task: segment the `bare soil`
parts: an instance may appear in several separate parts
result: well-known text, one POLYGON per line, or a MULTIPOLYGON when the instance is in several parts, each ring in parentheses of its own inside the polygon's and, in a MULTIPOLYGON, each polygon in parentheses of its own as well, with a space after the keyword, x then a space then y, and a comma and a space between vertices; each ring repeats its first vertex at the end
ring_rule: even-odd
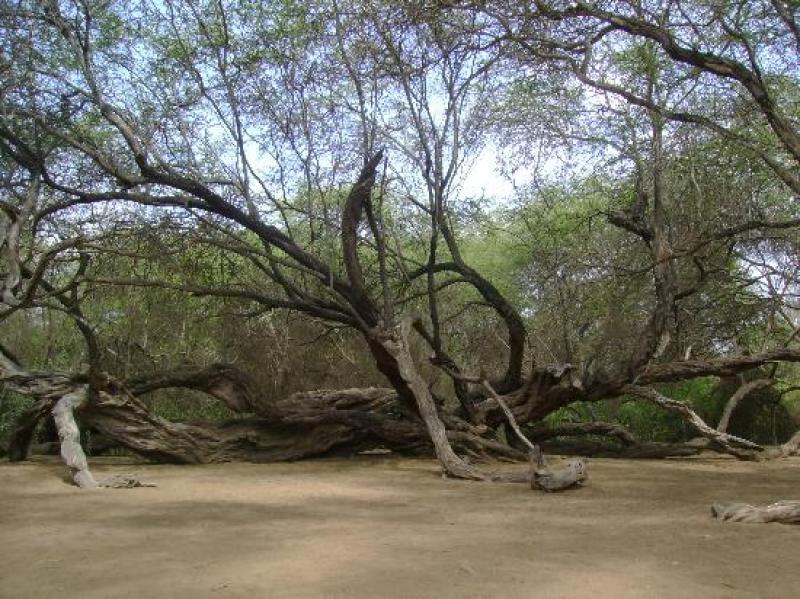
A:
POLYGON ((352 460, 324 460, 285 464, 232 464, 201 466, 153 466, 117 459, 95 459, 95 474, 135 473, 158 488, 81 491, 64 482, 64 467, 51 458, 20 464, 0 464, 0 597, 7 598, 307 598, 584 597, 605 598, 792 598, 800 596, 800 526, 735 524, 713 521, 708 508, 715 499, 759 503, 800 498, 800 457, 756 464, 718 458, 655 461, 591 460, 589 485, 575 491, 548 495, 519 484, 496 484, 443 480, 434 461, 371 456, 352 460))

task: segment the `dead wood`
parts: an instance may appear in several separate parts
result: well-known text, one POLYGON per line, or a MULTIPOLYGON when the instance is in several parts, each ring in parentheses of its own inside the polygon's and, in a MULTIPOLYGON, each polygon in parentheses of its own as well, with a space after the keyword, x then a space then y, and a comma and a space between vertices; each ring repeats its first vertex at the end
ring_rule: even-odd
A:
POLYGON ((80 432, 74 418, 74 411, 86 401, 87 388, 85 386, 65 395, 58 401, 53 409, 53 414, 61 445, 61 455, 65 463, 71 471, 74 483, 81 488, 88 489, 97 488, 99 485, 89 469, 85 454, 80 444, 80 432))
POLYGON ((243 371, 229 364, 216 363, 205 367, 200 367, 188 365, 146 375, 141 375, 124 381, 124 388, 133 395, 140 396, 158 390, 168 388, 180 388, 191 389, 203 392, 222 402, 231 410, 238 413, 262 413, 268 406, 268 401, 259 391, 254 380, 243 371))
POLYGON ((711 506, 712 516, 723 521, 751 523, 764 523, 775 522, 787 524, 800 524, 800 500, 783 500, 764 506, 755 506, 743 503, 716 503, 711 506))
MULTIPOLYGON (((484 380, 483 385, 502 409, 512 429, 520 440, 528 447, 532 468, 541 467, 544 465, 544 456, 539 446, 530 441, 520 428, 515 418, 513 413, 498 393, 494 389, 488 381, 484 380)), ((533 478, 533 469, 531 475, 533 478)))
POLYGON ((543 469, 535 470, 531 483, 531 488, 536 489, 540 489, 549 492, 559 491, 582 485, 588 478, 586 463, 580 459, 566 461, 561 467, 551 467, 543 469))
POLYGON ((543 449, 548 453, 553 454, 572 455, 588 457, 635 459, 661 459, 673 457, 683 457, 697 455, 705 449, 711 449, 711 446, 700 446, 691 442, 685 443, 641 442, 635 445, 623 446, 598 440, 582 438, 561 438, 547 440, 542 442, 543 449))
POLYGON ((97 480, 99 487, 107 488, 127 488, 150 487, 156 487, 156 484, 143 482, 131 475, 118 474, 97 480))

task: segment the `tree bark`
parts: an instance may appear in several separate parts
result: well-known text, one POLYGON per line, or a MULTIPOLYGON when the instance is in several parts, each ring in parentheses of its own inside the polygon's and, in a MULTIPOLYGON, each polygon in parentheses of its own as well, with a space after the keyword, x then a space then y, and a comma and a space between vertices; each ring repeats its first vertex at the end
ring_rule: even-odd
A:
MULTIPOLYGON (((324 390, 298 393, 272 403, 260 414, 220 423, 172 423, 152 415, 138 399, 129 395, 101 393, 82 413, 83 420, 106 437, 142 456, 160 462, 183 463, 204 463, 237 460, 258 462, 287 461, 332 454, 352 454, 369 449, 382 448, 407 454, 430 454, 432 443, 424 423, 404 410, 395 391, 383 388, 368 388, 331 391, 324 390)), ((480 459, 495 457, 507 459, 525 459, 525 454, 492 439, 481 436, 481 431, 448 416, 453 430, 445 431, 448 441, 460 451, 480 459)))
POLYGON ((675 457, 683 457, 697 455, 705 449, 716 449, 711 447, 702 447, 692 443, 642 442, 636 445, 626 446, 612 445, 589 439, 563 439, 563 440, 542 441, 543 448, 550 453, 574 455, 589 457, 636 459, 661 459, 675 457))
POLYGON ((537 488, 549 492, 559 491, 582 485, 588 478, 585 461, 579 459, 567 461, 561 468, 553 468, 539 469, 534 471, 531 483, 532 488, 537 488))
POLYGON ((87 388, 85 386, 63 396, 55 405, 53 409, 53 414, 61 445, 61 455, 66 465, 70 468, 74 483, 79 487, 85 489, 94 489, 100 486, 89 469, 85 454, 80 443, 80 431, 74 419, 74 411, 86 401, 87 388))
POLYGON ((740 386, 734 394, 730 398, 726 404, 717 427, 717 431, 722 432, 727 432, 733 412, 746 397, 755 391, 769 387, 774 381, 771 379, 756 379, 740 386))
POLYGON ((405 318, 399 325, 396 338, 385 339, 382 344, 397 362, 401 376, 413 393, 420 413, 434 447, 436 455, 440 462, 445 473, 454 477, 478 480, 487 480, 491 478, 469 464, 454 453, 447 437, 447 431, 439 416, 434 400, 426 383, 419 373, 408 348, 408 337, 413 324, 411 318, 405 318))
POLYGON ((40 399, 24 411, 18 418, 10 437, 8 448, 8 457, 11 462, 26 460, 30 453, 32 442, 36 429, 39 423, 51 410, 54 403, 53 399, 40 399))
POLYGON ((512 429, 521 442, 528 448, 532 467, 542 467, 544 464, 544 457, 540 447, 532 442, 522 431, 517 422, 513 413, 500 396, 496 392, 492 386, 488 381, 484 380, 483 385, 487 390, 503 411, 512 429))
MULTIPOLYGON (((481 458, 525 459, 525 454, 489 437, 489 427, 476 427, 450 414, 440 414, 426 384, 418 372, 408 348, 408 321, 396 337, 377 339, 393 364, 404 365, 397 371, 420 404, 412 413, 402 404, 395 390, 382 388, 305 392, 277 400, 265 397, 247 375, 230 366, 216 365, 203 369, 184 368, 120 382, 102 376, 88 402, 79 406, 82 420, 109 439, 146 458, 159 462, 200 463, 234 460, 265 461, 291 460, 334 453, 353 453, 382 446, 396 452, 424 454, 437 450, 449 475, 482 480, 530 480, 530 473, 518 476, 486 472, 464 461, 458 454, 481 458), (154 416, 136 396, 170 387, 192 388, 214 396, 235 411, 252 416, 224 423, 174 423, 154 416)), ((29 372, 0 356, 0 379, 16 391, 33 397, 37 402, 26 415, 27 421, 48 413, 58 400, 83 388, 88 382, 87 376, 29 372)), ((592 394, 592 390, 583 389, 574 369, 569 368, 543 369, 532 393, 540 403, 543 397, 551 407, 592 394)), ((530 422, 533 412, 522 395, 502 396, 519 423, 530 422)), ((675 454, 696 453, 698 448, 633 445, 627 449, 634 452, 675 454)), ((721 437, 741 446, 741 442, 718 432, 721 437)), ((619 438, 623 443, 631 441, 623 435, 619 438)), ((489 401, 501 413, 497 402, 489 401)))
POLYGON ((728 504, 716 503, 711 506, 712 515, 716 518, 728 522, 763 523, 776 522, 787 524, 800 524, 800 501, 790 500, 783 500, 764 506, 756 506, 740 503, 734 503, 728 504))

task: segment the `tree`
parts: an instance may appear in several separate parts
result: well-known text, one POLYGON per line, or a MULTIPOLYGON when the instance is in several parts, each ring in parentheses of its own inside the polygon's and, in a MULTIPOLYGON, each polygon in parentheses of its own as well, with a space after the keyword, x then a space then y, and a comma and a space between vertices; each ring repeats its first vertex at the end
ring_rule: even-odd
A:
POLYGON ((719 3, 613 2, 606 5, 582 2, 551 2, 539 0, 529 4, 509 5, 503 2, 479 4, 476 8, 490 18, 496 39, 509 42, 525 55, 558 63, 570 70, 581 83, 657 114, 661 119, 698 126, 739 144, 765 163, 790 190, 798 194, 797 166, 800 161, 800 147, 793 107, 797 93, 796 60, 799 49, 796 8, 781 0, 743 1, 719 3), (665 61, 674 71, 675 89, 663 97, 654 97, 645 80, 617 79, 614 64, 619 47, 634 47, 646 41, 653 60, 665 61))
MULTIPOLYGON (((627 393, 679 413, 725 450, 748 457, 758 446, 707 426, 690 408, 665 398, 647 385, 745 371, 778 361, 800 361, 800 352, 780 344, 751 355, 707 354, 694 359, 675 351, 676 303, 700 291, 703 266, 695 289, 681 286, 665 200, 664 110, 649 104, 649 152, 636 163, 634 212, 616 209, 608 219, 644 242, 653 289, 637 348, 609 364, 533 361, 525 372, 528 329, 521 313, 462 253, 456 226, 460 201, 455 184, 466 157, 480 147, 490 100, 508 80, 499 67, 516 58, 461 37, 463 30, 479 33, 485 21, 480 12, 466 11, 451 26, 400 2, 377 9, 371 2, 297 4, 289 1, 254 7, 174 1, 131 5, 88 2, 21 3, 0 14, 5 40, 0 149, 9 166, 5 253, 7 310, 57 309, 67 313, 84 336, 86 369, 77 373, 36 373, 4 349, 1 380, 37 400, 20 424, 15 456, 22 457, 36 421, 62 399, 95 429, 136 452, 155 459, 192 462, 232 459, 293 459, 339 448, 354 451, 379 443, 403 451, 433 448, 448 475, 485 480, 508 479, 471 465, 455 452, 521 457, 524 453, 492 438, 491 430, 506 419, 531 424, 576 401, 600 401, 627 393), (121 379, 108 373, 98 349, 102 342, 82 305, 109 285, 167 289, 258 305, 259 310, 288 310, 358 332, 391 388, 297 394, 282 401, 269 401, 248 375, 230 366, 190 367, 121 379), (233 273, 229 280, 184 279, 156 270, 149 279, 104 275, 95 263, 114 251, 114 241, 161 219, 181 221, 192 244, 224 256, 233 273), (497 374, 467 372, 448 344, 440 309, 444 295, 457 284, 466 286, 506 329, 508 349, 497 374), (223 425, 178 424, 156 417, 136 397, 172 386, 196 389, 251 417, 223 425), (460 408, 453 413, 431 389, 415 354, 413 334, 431 348, 430 364, 451 379, 460 408), (407 228, 424 241, 425 253, 411 249, 398 222, 397 214, 409 213, 407 228), (27 258, 19 251, 24 226, 27 258), (352 187, 342 180, 359 171, 352 187)), ((724 238, 762 227, 749 222, 724 238)), ((661 75, 650 69, 651 88, 661 75)))

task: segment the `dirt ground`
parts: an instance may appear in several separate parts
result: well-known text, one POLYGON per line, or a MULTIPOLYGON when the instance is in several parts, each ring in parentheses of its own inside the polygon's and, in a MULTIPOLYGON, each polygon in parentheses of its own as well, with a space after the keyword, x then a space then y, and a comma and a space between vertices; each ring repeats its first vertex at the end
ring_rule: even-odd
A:
POLYGON ((709 504, 718 499, 760 503, 800 497, 800 458, 753 464, 721 458, 651 461, 591 460, 589 485, 579 490, 549 495, 515 484, 493 484, 442 480, 433 461, 371 456, 352 460, 325 460, 286 464, 232 464, 201 466, 151 466, 118 459, 96 459, 95 474, 135 473, 158 488, 81 491, 64 482, 64 468, 53 458, 0 466, 0 597, 7 598, 306 598, 585 597, 602 598, 791 598, 800 597, 800 526, 719 523, 709 516, 709 504))

